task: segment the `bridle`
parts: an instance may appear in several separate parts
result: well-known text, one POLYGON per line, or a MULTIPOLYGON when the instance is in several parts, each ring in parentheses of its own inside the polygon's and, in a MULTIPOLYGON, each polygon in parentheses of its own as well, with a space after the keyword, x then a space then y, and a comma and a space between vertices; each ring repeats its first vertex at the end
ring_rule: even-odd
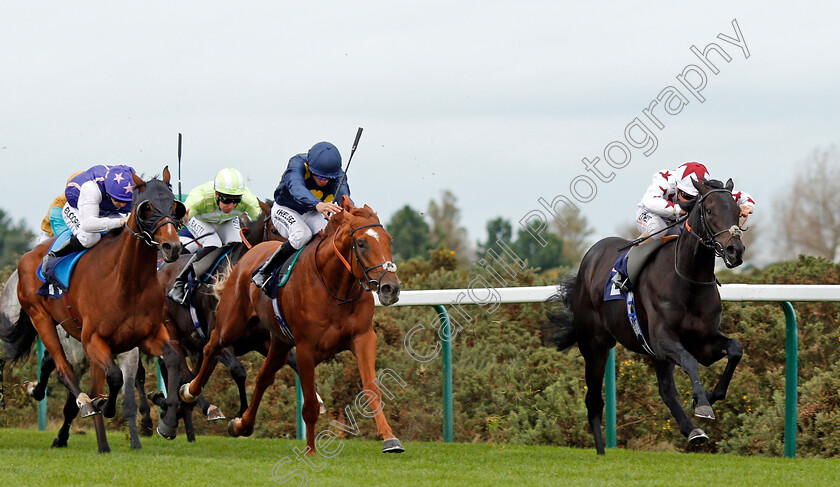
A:
MULTIPOLYGON (((741 239, 744 229, 735 224, 726 229, 716 232, 710 227, 706 214, 704 204, 705 200, 710 194, 718 192, 723 192, 731 194, 729 190, 721 188, 716 188, 710 190, 699 198, 696 203, 698 207, 700 223, 699 227, 701 228, 705 236, 702 236, 691 227, 687 217, 685 221, 685 228, 689 235, 693 236, 705 247, 713 251, 717 257, 722 257, 726 261, 725 249, 729 244, 733 238, 741 239), (723 245, 715 239, 726 232, 730 233, 729 237, 723 245)), ((680 277, 694 284, 715 284, 718 280, 704 281, 696 281, 684 275, 679 269, 677 259, 678 253, 675 249, 674 258, 674 266, 676 274, 680 277)))
POLYGON ((366 267, 363 262, 359 253, 355 233, 360 230, 375 227, 380 227, 384 228, 382 224, 367 224, 351 229, 350 233, 351 239, 351 247, 352 253, 355 259, 351 258, 349 262, 341 253, 338 249, 336 243, 336 236, 338 233, 338 229, 333 233, 332 240, 332 246, 335 253, 348 271, 355 277, 353 270, 353 261, 362 270, 364 281, 360 278, 355 278, 362 287, 358 295, 351 299, 341 298, 332 293, 324 280, 323 275, 318 267, 317 258, 317 252, 321 245, 327 238, 322 239, 318 244, 315 251, 315 265, 316 271, 322 283, 327 290, 330 296, 342 303, 354 301, 360 298, 363 293, 367 291, 379 293, 380 283, 385 274, 389 272, 397 272, 397 266, 391 261, 387 261, 371 266, 366 267), (382 267, 382 272, 376 279, 372 279, 369 274, 372 271, 382 267))
POLYGON ((700 197, 697 203, 699 210, 700 226, 703 230, 706 236, 702 237, 692 229, 687 220, 685 226, 690 235, 695 237, 707 248, 712 249, 717 257, 725 257, 725 248, 733 238, 741 239, 744 230, 737 225, 733 225, 729 228, 720 231, 715 233, 711 228, 705 215, 704 201, 711 193, 720 192, 730 193, 730 191, 723 189, 712 189, 700 197), (722 244, 715 239, 726 232, 731 233, 725 244, 722 244))
MULTIPOLYGON (((131 234, 145 244, 153 247, 161 244, 154 240, 154 236, 159 229, 166 225, 172 224, 176 230, 182 225, 182 221, 171 214, 164 213, 160 208, 163 207, 171 207, 171 204, 165 204, 160 200, 169 199, 159 194, 150 199, 145 193, 139 193, 137 188, 135 188, 135 200, 141 194, 147 197, 134 205, 134 219, 138 229, 137 231, 133 230, 127 223, 125 227, 131 234), (152 208, 152 213, 151 217, 144 219, 140 217, 141 209, 144 204, 150 204, 152 208), (152 204, 152 199, 155 199, 156 204, 152 204)), ((177 204, 183 204, 174 200, 174 195, 171 200, 177 204)), ((150 191, 148 183, 146 183, 146 191, 150 191)), ((170 189, 169 194, 172 194, 170 189)))

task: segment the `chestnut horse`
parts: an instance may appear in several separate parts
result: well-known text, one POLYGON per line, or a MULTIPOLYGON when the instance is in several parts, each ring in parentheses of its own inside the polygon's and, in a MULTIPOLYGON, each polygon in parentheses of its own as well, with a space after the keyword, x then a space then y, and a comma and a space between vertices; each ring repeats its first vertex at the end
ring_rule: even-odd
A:
POLYGON ((116 397, 123 384, 122 372, 113 360, 114 355, 139 347, 143 353, 161 358, 169 365, 170 409, 157 428, 158 432, 167 439, 173 439, 177 432, 177 389, 180 378, 177 353, 170 344, 169 336, 163 325, 163 293, 157 281, 156 268, 158 249, 169 262, 178 258, 181 248, 176 229, 185 213, 184 205, 175 200, 169 184, 170 171, 165 167, 162 180, 155 179, 145 182, 135 174, 132 210, 124 229, 105 236, 81 258, 71 279, 66 299, 53 299, 35 294, 41 283, 36 272, 49 247, 49 241, 39 245, 22 257, 18 266, 19 282, 17 292, 22 309, 19 320, 12 322, 0 315, 0 339, 4 340, 7 357, 15 360, 27 354, 37 334, 54 360, 60 380, 75 398, 83 417, 97 415, 94 419, 99 453, 110 452, 101 413, 107 418, 115 415, 116 397), (66 332, 82 343, 86 355, 91 363, 91 397, 81 391, 76 377, 62 350, 56 328, 60 323, 66 332), (104 392, 105 379, 110 387, 107 399, 98 397, 104 392))
MULTIPOLYGON (((203 359, 203 348, 206 344, 207 337, 215 326, 215 312, 219 301, 213 291, 213 280, 198 286, 191 299, 201 328, 196 327, 188 307, 176 303, 170 299, 165 300, 164 323, 172 339, 172 344, 181 357, 181 368, 182 380, 189 380, 195 375, 185 361, 188 356, 197 368, 203 359)), ((251 247, 265 241, 284 240, 271 223, 270 214, 271 207, 267 202, 259 201, 262 212, 255 221, 242 222, 242 242, 233 243, 230 252, 216 270, 215 275, 226 275, 229 271, 251 247)), ((247 408, 247 398, 245 389, 246 369, 236 357, 255 350, 265 356, 270 342, 270 334, 267 328, 260 327, 251 331, 235 346, 225 348, 218 359, 228 367, 231 375, 238 388, 240 397, 240 416, 247 408)), ((161 265, 158 271, 158 280, 166 296, 172 287, 177 276, 191 257, 183 254, 177 261, 161 265)), ((198 397, 198 404, 209 420, 225 419, 221 410, 202 397, 198 397)))
MULTIPOLYGON (((690 443, 704 443, 708 436, 693 423, 681 406, 673 376, 675 365, 679 365, 691 379, 695 416, 707 419, 715 419, 711 404, 724 398, 735 369, 742 355, 743 346, 720 332, 721 302, 714 273, 715 256, 724 257, 724 263, 731 268, 741 264, 744 248, 738 223, 740 210, 731 193, 733 186, 731 178, 725 186, 717 180, 694 184, 700 193, 691 207, 682 232, 676 241, 663 244, 650 259, 633 285, 638 321, 651 350, 661 397, 690 443), (727 356, 727 365, 714 391, 707 391, 700 382, 698 365, 708 366, 727 356)), ((600 430, 604 404, 601 392, 608 355, 617 341, 633 352, 647 354, 629 323, 626 303, 622 300, 603 301, 608 276, 620 253, 617 248, 627 240, 611 237, 597 242, 585 255, 576 276, 568 276, 550 302, 563 302, 564 308, 550 310, 546 341, 562 351, 576 342, 585 360, 586 400, 588 418, 598 454, 604 454, 604 441, 600 430)))
POLYGON ((377 337, 373 328, 374 298, 365 291, 377 292, 381 303, 388 306, 399 299, 400 285, 392 259, 391 238, 369 206, 357 209, 346 195, 342 200, 343 211, 332 216, 327 225, 301 252, 286 285, 275 290, 280 311, 294 338, 286 337, 273 310, 272 301, 250 281, 253 271, 265 262, 278 246, 277 242, 262 243, 248 252, 232 270, 222 288, 216 319, 216 325, 204 350, 204 359, 197 378, 181 387, 181 398, 186 401, 194 401, 211 375, 221 349, 235 343, 250 328, 262 323, 271 330, 270 348, 257 377, 251 403, 241 418, 232 419, 227 429, 231 436, 247 436, 252 434, 258 409, 265 389, 273 383, 276 372, 285 362, 291 348, 296 347, 298 368, 304 399, 302 415, 306 425, 307 455, 315 455, 315 426, 319 412, 315 386, 315 365, 344 350, 351 350, 356 358, 365 391, 372 392, 371 410, 376 412, 375 418, 378 435, 384 439, 383 452, 403 452, 402 445, 392 432, 382 411, 381 394, 375 375, 377 337))

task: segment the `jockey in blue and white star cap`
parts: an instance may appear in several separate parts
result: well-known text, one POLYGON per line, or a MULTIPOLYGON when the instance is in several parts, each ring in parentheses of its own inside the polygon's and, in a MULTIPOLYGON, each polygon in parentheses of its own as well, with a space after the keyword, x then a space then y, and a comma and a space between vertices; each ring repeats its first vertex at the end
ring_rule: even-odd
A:
MULTIPOLYGON (((703 164, 696 162, 688 162, 681 165, 675 170, 661 170, 654 174, 652 181, 638 205, 636 216, 637 227, 643 236, 649 236, 654 239, 660 239, 666 235, 677 235, 680 231, 680 226, 671 227, 666 231, 661 231, 686 213, 678 203, 687 203, 694 199, 698 193, 692 182, 705 180, 709 179, 709 172, 703 164)), ((733 191, 733 195, 741 211, 741 217, 745 218, 754 211, 755 202, 749 194, 739 191, 733 191)))
POLYGON ((65 190, 67 201, 62 210, 63 219, 74 235, 63 246, 48 253, 43 260, 44 264, 55 258, 92 247, 101 239, 101 233, 124 226, 130 212, 134 186, 133 177, 134 169, 126 165, 96 165, 72 178, 68 183, 65 190))
POLYGON ((274 194, 275 201, 271 211, 272 222, 280 234, 288 240, 277 250, 254 276, 253 281, 260 289, 265 285, 274 269, 310 241, 313 235, 325 228, 329 215, 341 212, 340 200, 345 195, 350 196, 350 190, 342 166, 341 156, 337 148, 330 142, 319 142, 312 146, 307 153, 298 154, 291 158, 278 186, 274 194))

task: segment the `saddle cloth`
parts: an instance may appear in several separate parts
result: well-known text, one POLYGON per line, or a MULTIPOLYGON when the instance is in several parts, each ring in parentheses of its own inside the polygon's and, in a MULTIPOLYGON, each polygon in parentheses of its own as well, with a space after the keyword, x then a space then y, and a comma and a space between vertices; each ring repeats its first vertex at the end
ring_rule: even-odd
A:
MULTIPOLYGON (((37 270, 37 276, 44 284, 35 292, 39 295, 57 299, 63 297, 64 293, 69 289, 69 283, 75 266, 81 257, 88 249, 54 259, 49 262, 46 269, 42 269, 40 264, 37 270)), ((59 247, 72 236, 72 232, 68 229, 57 236, 50 247, 50 252, 59 247)))

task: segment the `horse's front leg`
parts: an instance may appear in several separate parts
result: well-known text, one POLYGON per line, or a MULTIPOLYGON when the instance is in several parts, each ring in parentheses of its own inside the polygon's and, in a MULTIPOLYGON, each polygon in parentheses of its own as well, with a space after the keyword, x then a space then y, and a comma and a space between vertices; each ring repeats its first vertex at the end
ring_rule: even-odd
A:
POLYGON ((5 365, 5 360, 2 358, 0 358, 0 410, 5 410, 6 406, 5 401, 5 395, 3 379, 3 373, 5 365))
MULTIPOLYGON (((229 368, 229 372, 237 387, 239 394, 240 404, 240 408, 237 416, 241 417, 248 408, 248 401, 246 391, 246 386, 247 372, 244 366, 236 357, 232 347, 226 347, 219 357, 219 361, 229 368)), ((211 419, 209 415, 211 411, 207 411, 208 419, 211 419)), ((214 406, 213 407, 218 410, 218 407, 214 406)))
POLYGON ((145 378, 146 372, 141 359, 138 362, 138 368, 134 382, 134 386, 139 396, 138 403, 138 411, 141 416, 139 434, 143 436, 151 436, 153 433, 153 424, 150 413, 151 409, 145 393, 145 378))
MULTIPOLYGON (((372 328, 369 331, 360 335, 353 337, 351 348, 356 358, 364 388, 362 392, 366 395, 372 411, 375 415, 378 436, 384 439, 383 448, 383 453, 403 453, 404 448, 392 432, 383 412, 383 404, 381 400, 381 391, 376 381, 375 366, 377 343, 377 337, 372 328)), ((298 361, 301 366, 301 374, 303 373, 302 360, 302 353, 298 350, 298 361)), ((315 400, 314 381, 313 383, 312 399, 315 400)))
MULTIPOLYGON (((230 436, 250 436, 253 432, 257 412, 264 392, 274 381, 277 372, 285 362, 290 347, 279 339, 273 338, 267 355, 258 373, 251 402, 241 418, 235 418, 229 422, 228 429, 230 436)), ((306 420, 306 414, 304 405, 304 419, 306 420)), ((307 420, 307 429, 310 424, 307 420)), ((306 388, 304 388, 304 396, 306 393, 306 388)), ((316 409, 316 420, 317 418, 317 407, 316 409)))
MULTIPOLYGON (((296 356, 296 350, 294 347, 290 352, 287 359, 287 364, 294 370, 295 374, 299 376, 299 374, 296 356)), ((319 414, 323 414, 327 413, 323 399, 319 394, 317 385, 317 383, 315 387, 316 393, 316 397, 318 401, 319 405, 319 414)))
POLYGON ((137 427, 137 414, 138 410, 137 403, 135 399, 135 383, 140 356, 139 349, 135 348, 118 356, 119 365, 124 380, 123 391, 123 411, 125 419, 129 429, 130 441, 130 449, 141 449, 142 446, 139 440, 139 435, 137 427))
MULTIPOLYGON (((100 367, 93 364, 90 370, 91 385, 90 394, 93 398, 93 406, 101 412, 102 399, 99 397, 104 393, 105 371, 100 367)), ((110 453, 110 448, 108 444, 103 416, 103 414, 98 414, 93 417, 99 453, 110 453)))
POLYGON ((692 422, 689 416, 685 413, 679 400, 674 380, 673 372, 675 367, 674 363, 668 360, 653 359, 654 367, 656 372, 660 397, 668 408, 676 421, 683 436, 687 437, 690 443, 696 443, 701 444, 707 440, 708 436, 692 422))
POLYGON ((657 354, 659 359, 669 360, 681 367, 690 378, 695 407, 694 412, 695 416, 708 419, 715 419, 714 413, 709 403, 705 389, 700 381, 699 374, 699 364, 696 358, 684 348, 678 338, 668 331, 659 334, 655 343, 654 347, 658 348, 657 354))
POLYGON ((68 391, 67 398, 63 409, 64 421, 60 429, 57 437, 53 441, 51 447, 54 448, 59 448, 66 447, 69 437, 70 428, 72 423, 79 411, 79 408, 76 403, 75 397, 68 391))
MULTIPOLYGON (((94 377, 93 373, 98 369, 104 372, 104 377, 107 381, 109 388, 108 396, 103 405, 101 399, 97 397, 94 398, 94 403, 97 409, 101 410, 105 417, 110 418, 114 417, 116 413, 116 401, 118 393, 122 389, 124 380, 122 372, 113 359, 111 349, 98 333, 93 333, 88 337, 83 337, 83 344, 86 354, 89 358, 91 363, 91 376, 94 377)), ((97 391, 97 396, 103 392, 104 391, 97 391)), ((96 377, 99 378, 100 374, 97 373, 96 377)))
POLYGON ((727 365, 719 380, 711 394, 707 393, 707 398, 710 404, 714 404, 716 401, 724 399, 735 370, 743 355, 743 346, 736 340, 722 335, 716 340, 711 342, 705 348, 711 358, 707 363, 710 365, 726 355, 727 359, 727 365))
POLYGON ((160 420, 157 430, 160 435, 166 439, 174 439, 177 435, 179 398, 178 393, 180 382, 179 355, 170 344, 168 333, 163 325, 159 324, 155 333, 142 342, 140 348, 142 352, 154 357, 161 357, 167 370, 167 387, 166 410, 165 414, 160 420))

